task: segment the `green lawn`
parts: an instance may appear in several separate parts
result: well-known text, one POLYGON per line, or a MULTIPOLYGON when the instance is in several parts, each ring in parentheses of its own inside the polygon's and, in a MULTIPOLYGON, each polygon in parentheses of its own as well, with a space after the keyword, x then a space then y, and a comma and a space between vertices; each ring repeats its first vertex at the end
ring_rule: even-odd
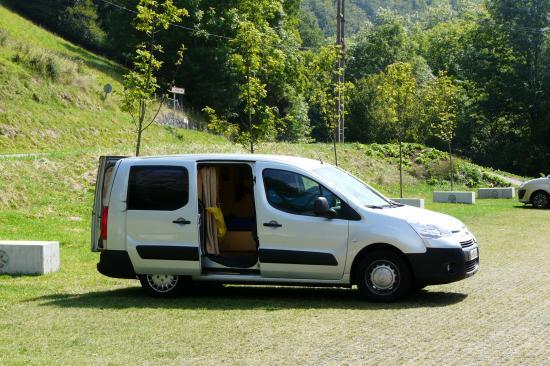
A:
POLYGON ((429 208, 452 214, 463 220, 478 237, 481 250, 480 272, 472 278, 453 284, 429 287, 403 302, 392 304, 374 304, 357 300, 354 290, 340 289, 287 288, 231 286, 203 290, 172 300, 151 299, 142 294, 137 281, 108 279, 95 271, 96 255, 89 252, 88 237, 90 192, 80 195, 78 206, 74 196, 55 193, 30 210, 12 209, 0 212, 0 237, 53 239, 62 241, 62 271, 41 277, 0 275, 0 364, 91 364, 110 365, 143 364, 362 364, 545 364, 549 358, 550 296, 548 260, 550 253, 550 212, 524 208, 512 200, 480 200, 473 206, 426 203, 429 208))

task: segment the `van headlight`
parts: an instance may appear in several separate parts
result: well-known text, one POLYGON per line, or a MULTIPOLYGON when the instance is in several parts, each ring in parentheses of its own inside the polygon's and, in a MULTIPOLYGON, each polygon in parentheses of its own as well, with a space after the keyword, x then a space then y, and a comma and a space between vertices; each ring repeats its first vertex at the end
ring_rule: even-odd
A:
POLYGON ((450 230, 434 224, 418 222, 419 221, 409 220, 408 222, 414 230, 418 233, 421 238, 430 239, 435 239, 448 236, 452 234, 450 230))

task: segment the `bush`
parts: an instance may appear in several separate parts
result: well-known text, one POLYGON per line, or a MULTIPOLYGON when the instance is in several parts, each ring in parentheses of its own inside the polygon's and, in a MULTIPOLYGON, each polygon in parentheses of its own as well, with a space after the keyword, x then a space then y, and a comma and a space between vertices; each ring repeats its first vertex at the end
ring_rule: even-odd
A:
POLYGON ((508 182, 497 176, 488 172, 484 171, 482 173, 482 177, 483 181, 487 182, 491 187, 506 187, 510 185, 508 182))
POLYGON ((463 163, 459 165, 458 180, 462 182, 467 186, 471 188, 479 186, 483 182, 483 177, 481 169, 469 163, 463 163))
POLYGON ((26 44, 18 44, 15 49, 16 51, 12 59, 15 62, 23 65, 30 69, 34 72, 53 81, 59 81, 63 76, 67 79, 72 79, 78 68, 72 61, 62 59, 62 58, 46 50, 40 49, 33 49, 26 44))

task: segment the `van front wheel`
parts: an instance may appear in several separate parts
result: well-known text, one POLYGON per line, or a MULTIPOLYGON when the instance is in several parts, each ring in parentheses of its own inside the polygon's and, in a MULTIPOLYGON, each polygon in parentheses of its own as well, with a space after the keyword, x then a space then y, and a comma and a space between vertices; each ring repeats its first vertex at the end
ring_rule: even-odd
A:
POLYGON ((372 301, 383 302, 390 302, 398 300, 409 294, 412 288, 412 283, 410 270, 408 265, 402 257, 397 254, 390 251, 377 250, 366 254, 358 266, 356 274, 356 281, 360 294, 365 298, 372 301))
POLYGON ((163 298, 176 296, 180 292, 183 285, 183 280, 184 280, 182 276, 167 274, 153 274, 149 275, 139 275, 139 279, 142 286, 145 291, 150 295, 154 297, 163 297, 163 298))

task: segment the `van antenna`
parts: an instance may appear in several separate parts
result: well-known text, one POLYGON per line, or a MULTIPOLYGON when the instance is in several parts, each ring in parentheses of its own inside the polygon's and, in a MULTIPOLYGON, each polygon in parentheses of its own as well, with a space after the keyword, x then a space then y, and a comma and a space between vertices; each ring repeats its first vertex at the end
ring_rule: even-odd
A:
POLYGON ((319 161, 320 161, 321 164, 324 164, 320 155, 318 151, 316 151, 317 156, 319 161))

